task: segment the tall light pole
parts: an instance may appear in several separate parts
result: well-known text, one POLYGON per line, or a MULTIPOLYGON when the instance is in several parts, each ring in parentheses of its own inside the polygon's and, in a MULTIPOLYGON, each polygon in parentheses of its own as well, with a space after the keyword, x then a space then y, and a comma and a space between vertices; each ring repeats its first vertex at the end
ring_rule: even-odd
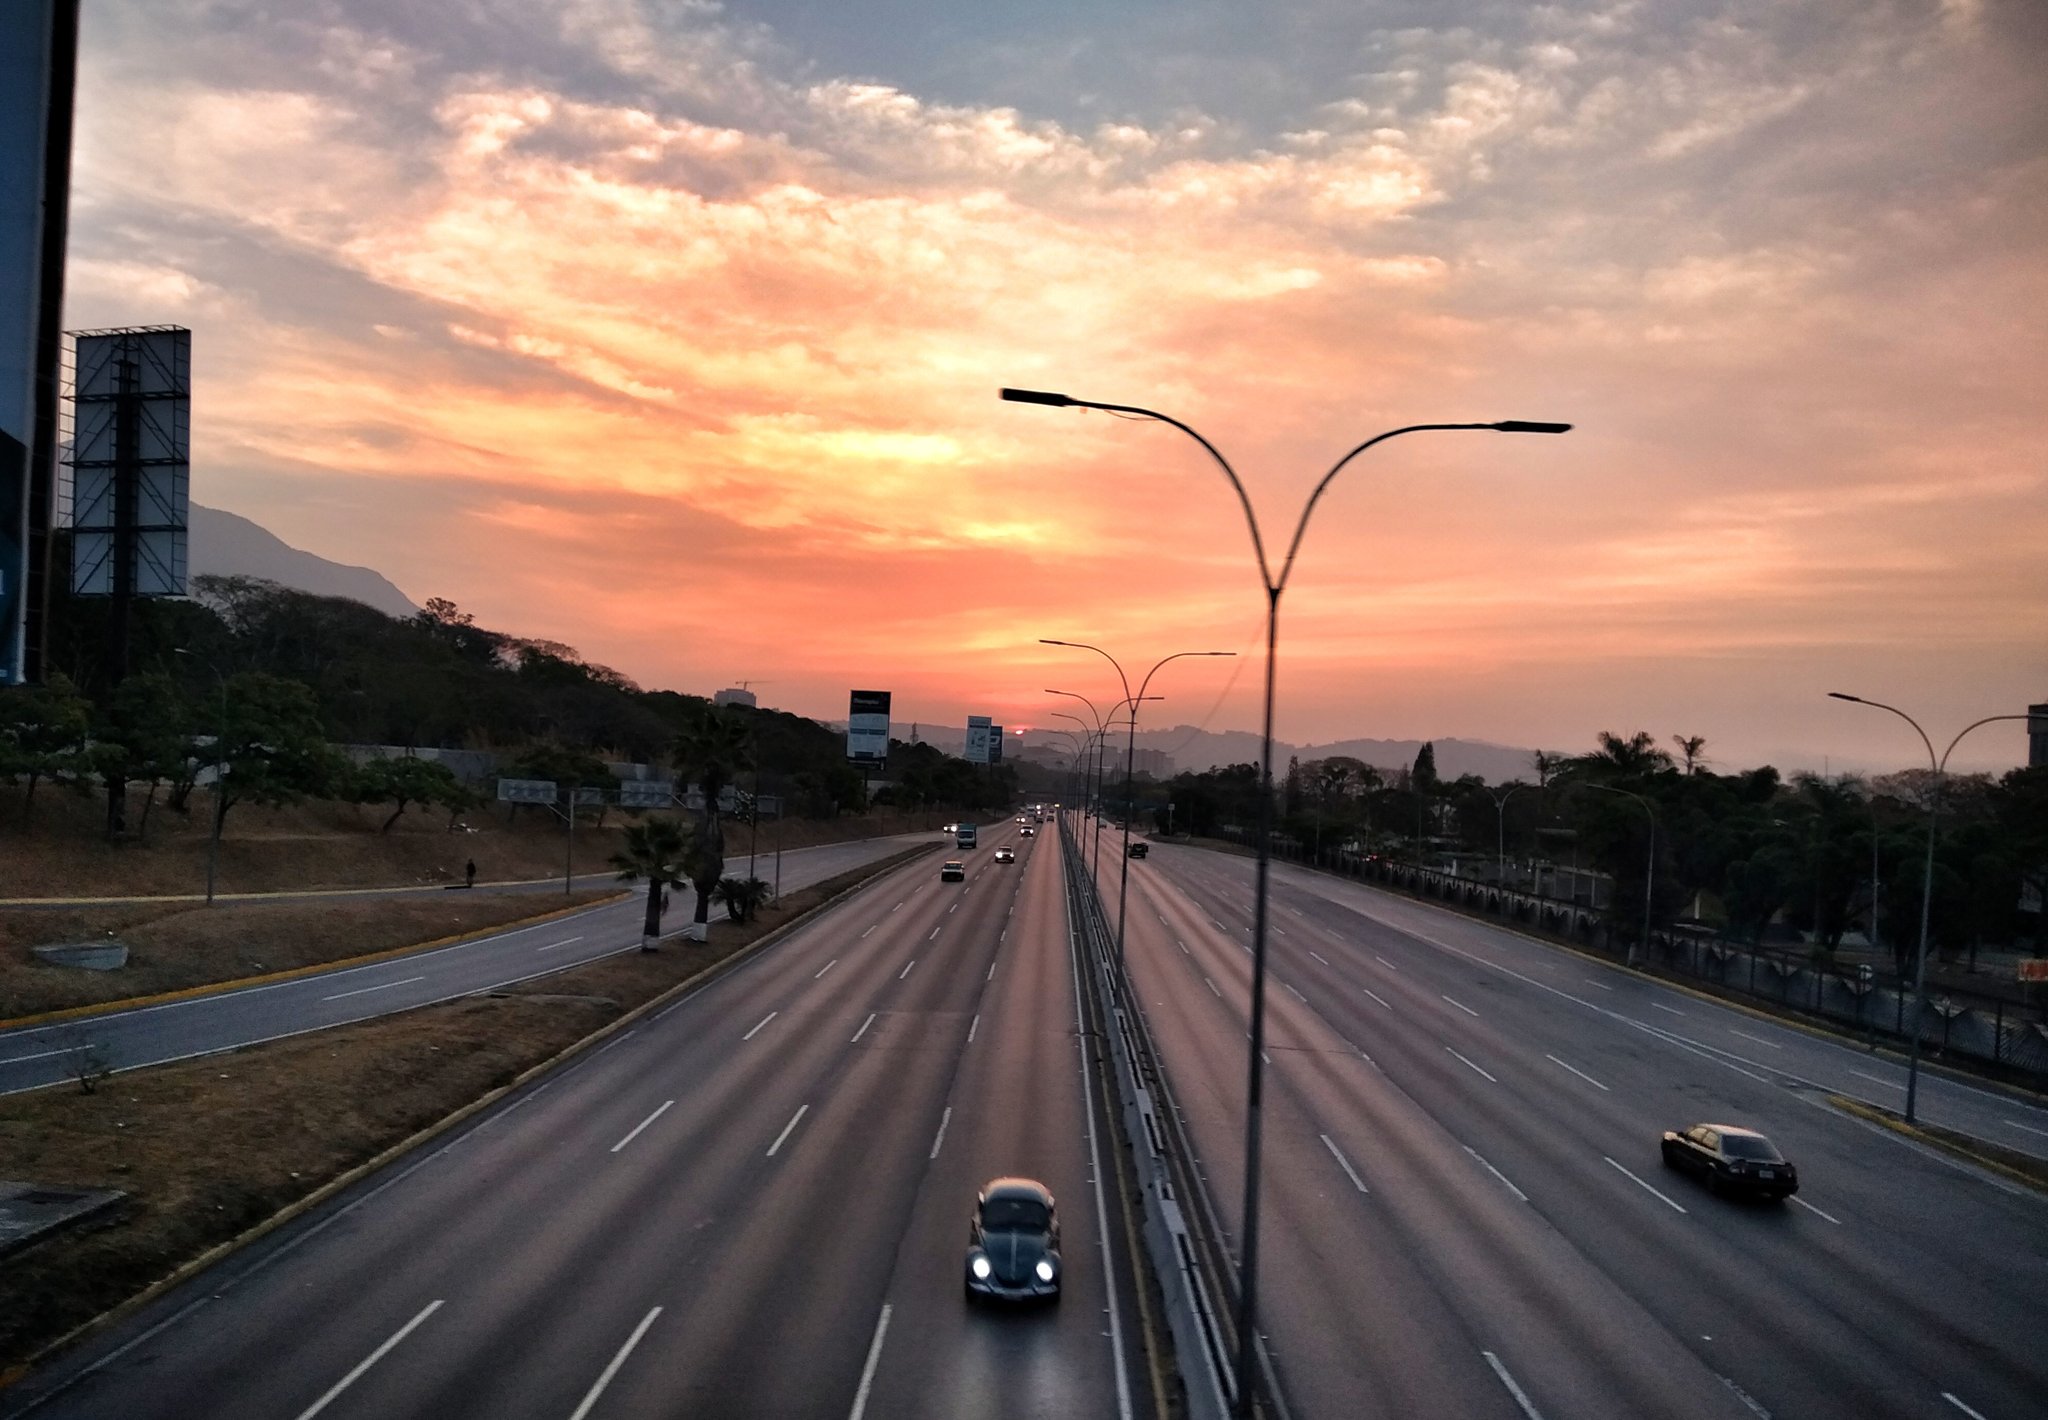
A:
POLYGON ((1146 699, 1163 699, 1145 695, 1151 678, 1162 666, 1173 660, 1192 657, 1232 657, 1237 653, 1229 651, 1187 651, 1170 655, 1157 662, 1145 675, 1135 696, 1131 696, 1128 681, 1118 661, 1104 649, 1095 645, 1040 637, 1040 644, 1090 650, 1104 657, 1118 673, 1130 711, 1130 728, 1127 743, 1122 843, 1117 934, 1117 967, 1120 974, 1125 970, 1125 930, 1124 923, 1127 900, 1130 824, 1134 806, 1133 766, 1138 708, 1146 699))
POLYGON ((213 785, 211 822, 208 849, 205 903, 210 906, 215 900, 218 852, 224 815, 222 807, 222 781, 226 767, 225 757, 228 700, 227 693, 227 676, 209 659, 185 648, 173 648, 174 654, 196 660, 205 665, 216 675, 220 700, 214 754, 215 780, 213 785))
POLYGON ((1148 408, 1076 399, 1057 392, 1004 388, 999 396, 1006 401, 1067 408, 1085 408, 1155 420, 1178 429, 1199 444, 1229 480, 1245 514, 1267 600, 1267 624, 1260 804, 1258 821, 1247 1105, 1244 1214, 1237 1323, 1238 1343, 1235 1409, 1240 1418, 1252 1416, 1255 1361, 1263 1032, 1272 802, 1272 742, 1279 604, 1312 512, 1327 487, 1352 459, 1378 443, 1412 432, 1460 430, 1560 434, 1570 430, 1570 424, 1523 421, 1413 425, 1390 430, 1358 445, 1338 460, 1316 485, 1302 511, 1277 577, 1272 571, 1252 504, 1240 479, 1223 455, 1190 425, 1148 408))
POLYGON ((1523 783, 1517 783, 1508 787, 1504 793, 1496 796, 1488 789, 1489 797, 1494 799, 1497 811, 1497 883, 1505 886, 1504 853, 1504 806, 1514 793, 1534 786, 1523 783))
MULTIPOLYGON (((1624 796, 1634 800, 1645 809, 1649 819, 1650 831, 1646 870, 1644 916, 1641 947, 1646 960, 1649 952, 1654 882, 1654 867, 1656 844, 1656 822, 1653 804, 1645 797, 1630 791, 1596 783, 1584 782, 1580 787, 1624 796)), ((1631 967, 1635 966, 1636 956, 1634 949, 1629 949, 1625 964, 1631 967)), ((1574 886, 1576 898, 1576 874, 1574 886)))
POLYGON ((1909 1071, 1904 1118, 1909 1124, 1916 1121, 1917 1087, 1921 1050, 1922 1019, 1925 999, 1924 982, 1929 941, 1932 877, 1939 811, 1947 757, 1968 733, 1987 723, 2030 719, 2026 714, 1989 715, 1964 727, 1937 758, 1928 735, 1914 718, 1896 707, 1847 693, 1829 692, 1830 697, 1887 711, 1911 724, 1928 751, 1933 778, 1930 788, 1919 941, 1916 955, 1909 1048, 1909 1071))

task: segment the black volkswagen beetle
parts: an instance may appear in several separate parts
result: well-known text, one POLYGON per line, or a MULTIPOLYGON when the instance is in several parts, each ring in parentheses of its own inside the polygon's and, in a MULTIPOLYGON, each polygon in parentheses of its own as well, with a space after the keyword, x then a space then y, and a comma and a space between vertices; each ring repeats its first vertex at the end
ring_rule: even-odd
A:
POLYGON ((981 1298, 1018 1301, 1039 1300, 1056 1303, 1060 1295, 1061 1276, 1058 1223, 1053 1195, 1043 1184, 1026 1178, 1006 1177, 992 1180, 980 1190, 971 1219, 964 1282, 964 1294, 969 1303, 981 1298))
POLYGON ((1798 1191, 1797 1170, 1764 1135, 1744 1127, 1704 1122, 1679 1131, 1666 1131, 1662 1137, 1662 1158, 1667 1167, 1703 1175, 1710 1192, 1745 1192, 1776 1202, 1798 1191))

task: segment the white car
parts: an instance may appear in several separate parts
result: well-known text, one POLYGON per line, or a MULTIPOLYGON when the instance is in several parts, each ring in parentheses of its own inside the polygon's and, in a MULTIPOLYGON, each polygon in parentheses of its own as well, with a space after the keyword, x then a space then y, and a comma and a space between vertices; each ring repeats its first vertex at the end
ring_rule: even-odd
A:
POLYGON ((995 852, 994 861, 998 864, 1005 864, 1014 863, 1015 859, 1014 850, 1006 846, 998 848, 995 852))

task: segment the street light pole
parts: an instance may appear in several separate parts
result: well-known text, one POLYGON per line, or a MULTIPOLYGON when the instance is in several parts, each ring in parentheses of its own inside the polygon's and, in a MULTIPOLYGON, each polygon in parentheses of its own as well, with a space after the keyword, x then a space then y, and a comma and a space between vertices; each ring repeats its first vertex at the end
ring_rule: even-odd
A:
POLYGON ((1829 697, 1885 710, 1911 724, 1929 753, 1931 775, 1919 942, 1916 956, 1909 1047, 1909 1070, 1904 1118, 1908 1124, 1916 1122, 1917 1088, 1921 1051, 1922 1022, 1925 999, 1924 981, 1929 942, 1932 878, 1939 812, 1947 757, 1969 732, 1987 723, 2030 719, 2026 714, 2009 714, 1984 717, 1964 727, 1937 758, 1929 737, 1914 717, 1891 705, 1840 692, 1829 692, 1829 697))
POLYGON ((1354 447, 1331 467, 1314 489, 1302 511, 1277 577, 1271 569, 1254 509, 1239 476, 1213 444, 1186 423, 1147 408, 1076 399, 1061 393, 1004 387, 999 396, 1006 401, 1060 407, 1094 409, 1158 421, 1179 430, 1200 445, 1231 483, 1245 515, 1267 600, 1267 627, 1260 799, 1256 855, 1253 962, 1249 1025, 1245 1184, 1237 1324, 1237 1373, 1234 1409, 1245 1420, 1252 1415, 1256 1348, 1258 1233, 1262 1095, 1263 1028, 1272 806, 1272 754, 1278 614, 1281 599, 1311 514, 1330 482, 1358 455, 1377 444, 1407 433, 1442 430, 1487 430, 1512 433, 1564 433, 1571 425, 1525 421, 1404 426, 1381 434, 1354 447))
POLYGON ((1497 811, 1497 883, 1505 887, 1504 852, 1504 806, 1514 793, 1533 786, 1521 783, 1516 783, 1507 788, 1506 792, 1495 797, 1489 789, 1489 797, 1495 800, 1497 811))
MULTIPOLYGON (((1587 782, 1582 787, 1624 796, 1634 800, 1645 809, 1649 819, 1650 831, 1645 891, 1644 918, 1641 947, 1644 959, 1648 958, 1650 942, 1651 916, 1653 900, 1656 823, 1653 805, 1645 796, 1610 786, 1587 782)), ((1626 955, 1625 965, 1632 967, 1637 963, 1635 953, 1632 948, 1626 955)))
POLYGON ((216 894, 217 861, 224 816, 222 805, 222 781, 226 766, 225 757, 228 700, 226 675, 211 660, 185 648, 172 648, 175 654, 198 660, 216 675, 220 700, 214 755, 215 780, 212 789, 212 811, 208 847, 205 905, 212 906, 216 894))

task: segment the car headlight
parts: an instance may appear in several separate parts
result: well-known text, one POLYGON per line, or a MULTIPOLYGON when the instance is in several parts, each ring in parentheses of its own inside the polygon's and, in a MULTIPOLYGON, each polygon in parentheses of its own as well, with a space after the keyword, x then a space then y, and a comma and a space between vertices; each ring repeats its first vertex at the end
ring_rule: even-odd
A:
POLYGON ((1049 1283, 1054 1279, 1054 1268, 1049 1259, 1042 1259, 1036 1264, 1035 1272, 1040 1282, 1049 1283))
POLYGON ((976 1256, 971 1260, 970 1269, 977 1279, 986 1280, 990 1275, 992 1270, 991 1265, 985 1256, 976 1256))

